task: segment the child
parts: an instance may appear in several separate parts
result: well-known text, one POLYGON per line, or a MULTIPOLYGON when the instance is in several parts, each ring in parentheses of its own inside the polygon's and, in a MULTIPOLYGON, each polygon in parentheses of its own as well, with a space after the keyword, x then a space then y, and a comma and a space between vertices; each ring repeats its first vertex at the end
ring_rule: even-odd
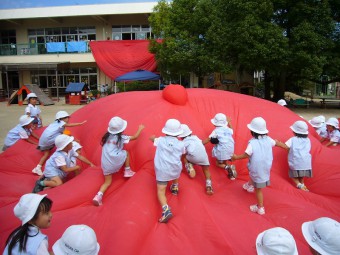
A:
POLYGON ((287 230, 281 227, 274 227, 263 232, 258 235, 256 241, 256 249, 258 255, 272 255, 281 254, 298 255, 298 252, 295 240, 291 233, 287 230))
POLYGON ((34 118, 32 118, 26 115, 22 115, 19 119, 19 124, 9 131, 5 139, 3 150, 4 151, 8 148, 15 144, 18 140, 23 139, 28 142, 32 144, 36 144, 37 145, 38 143, 30 138, 30 135, 38 140, 39 138, 32 130, 32 123, 34 120, 34 118))
POLYGON ((285 107, 287 107, 287 104, 285 100, 284 99, 280 99, 280 101, 279 99, 277 103, 282 106, 285 107))
POLYGON ((261 117, 256 117, 247 126, 250 130, 253 137, 249 142, 244 154, 238 155, 233 155, 231 160, 237 160, 242 159, 249 158, 248 166, 250 181, 243 185, 243 189, 251 191, 255 189, 257 201, 257 204, 250 206, 250 210, 261 215, 265 214, 265 210, 263 202, 263 197, 262 188, 270 185, 270 172, 273 160, 273 156, 272 147, 276 145, 275 141, 267 135, 268 131, 266 127, 266 121, 261 117))
POLYGON ((97 255, 100 249, 100 245, 98 244, 96 234, 92 228, 86 225, 73 225, 68 227, 65 231, 60 239, 56 241, 52 248, 54 255, 65 255, 69 254, 88 255, 97 255))
POLYGON ((50 227, 52 216, 51 208, 52 206, 52 201, 44 195, 34 194, 24 194, 18 203, 14 208, 14 215, 20 219, 22 224, 10 234, 6 242, 6 246, 3 255, 20 254, 49 254, 48 249, 48 240, 47 236, 41 233, 40 229, 45 229, 50 227))
POLYGON ((109 123, 108 132, 102 137, 101 144, 103 148, 102 151, 101 164, 103 172, 104 178, 104 182, 101 186, 99 191, 93 199, 93 203, 96 207, 102 205, 102 198, 104 193, 111 184, 112 182, 112 174, 117 173, 125 163, 124 177, 130 178, 136 173, 130 169, 130 158, 129 153, 125 150, 123 150, 124 145, 138 138, 141 132, 144 128, 144 125, 140 125, 135 135, 131 136, 126 135, 122 133, 127 127, 127 122, 121 118, 116 116, 111 119, 109 123))
MULTIPOLYGON (((82 146, 76 141, 74 140, 72 143, 72 149, 69 151, 68 156, 70 159, 70 165, 71 167, 76 166, 77 160, 78 159, 92 167, 96 166, 92 163, 92 162, 82 155, 81 154, 81 150, 82 146)), ((64 134, 70 136, 71 136, 71 131, 65 129, 63 133, 64 134)), ((77 175, 80 173, 77 171, 75 171, 75 174, 77 175)))
POLYGON ((182 164, 181 157, 186 153, 185 146, 183 142, 177 139, 177 135, 178 136, 183 133, 180 122, 175 119, 168 119, 166 123, 161 132, 167 135, 162 137, 156 138, 154 135, 149 138, 155 144, 153 145, 157 147, 154 160, 154 164, 156 177, 157 187, 157 196, 161 206, 162 206, 162 215, 158 222, 165 223, 173 217, 171 210, 167 203, 167 199, 165 194, 167 185, 169 181, 173 181, 170 187, 170 190, 173 195, 177 195, 179 190, 178 187, 178 179, 181 173, 182 169, 182 164))
POLYGON ((331 118, 329 118, 326 122, 327 133, 327 137, 325 138, 321 138, 320 143, 324 142, 325 140, 329 140, 329 142, 324 145, 327 146, 336 146, 339 142, 340 144, 340 131, 338 130, 339 128, 339 120, 333 117, 331 118))
POLYGON ((227 119, 226 115, 222 113, 217 113, 213 119, 210 120, 215 127, 214 131, 211 133, 207 139, 203 141, 203 145, 211 141, 214 145, 212 152, 212 156, 216 158, 216 165, 219 167, 224 169, 228 171, 228 178, 231 180, 235 180, 237 174, 235 166, 231 164, 229 165, 226 161, 230 161, 232 156, 234 152, 234 140, 232 136, 233 135, 233 131, 230 118, 227 119))
POLYGON ((37 126, 38 128, 42 127, 42 120, 41 115, 40 117, 41 112, 40 108, 36 105, 37 103, 37 95, 34 93, 29 93, 26 98, 28 102, 28 106, 25 109, 25 113, 29 116, 35 118, 38 122, 37 126))
POLYGON ((56 115, 56 120, 47 127, 43 132, 39 140, 39 145, 37 148, 44 153, 38 164, 32 171, 34 173, 40 176, 43 174, 41 169, 43 164, 44 164, 48 157, 50 153, 50 150, 55 146, 54 142, 57 136, 63 133, 65 127, 72 127, 82 125, 87 122, 85 121, 84 121, 80 123, 69 123, 70 116, 69 115, 66 111, 59 111, 56 115))
POLYGON ((307 124, 303 121, 299 120, 294 123, 290 128, 294 132, 294 136, 284 143, 276 141, 276 145, 289 151, 288 155, 289 171, 289 177, 292 178, 297 188, 305 191, 309 191, 308 190, 304 183, 304 177, 312 177, 312 158, 310 153, 311 147, 311 143, 308 137, 308 128, 307 124))
POLYGON ((36 193, 42 190, 46 187, 52 188, 63 184, 63 179, 67 176, 68 172, 80 170, 80 166, 76 165, 77 166, 71 166, 71 162, 68 154, 72 147, 72 143, 75 138, 63 134, 58 136, 55 140, 56 150, 48 160, 47 160, 43 177, 35 182, 36 184, 32 193, 36 193))
POLYGON ((309 245, 310 250, 312 254, 317 255, 333 255, 340 254, 340 223, 333 219, 326 217, 322 217, 312 221, 306 222, 302 224, 302 233, 306 241, 309 245))
POLYGON ((325 124, 322 118, 322 116, 318 116, 313 118, 309 121, 309 122, 313 128, 314 128, 318 135, 322 138, 326 138, 327 136, 327 129, 325 124))
POLYGON ((196 135, 192 135, 192 132, 188 126, 182 123, 181 127, 184 132, 178 136, 184 139, 183 140, 186 150, 186 156, 182 157, 185 163, 185 166, 190 176, 190 177, 194 178, 195 174, 194 175, 195 171, 192 164, 200 165, 203 171, 206 178, 206 192, 209 196, 213 194, 213 190, 210 172, 209 169, 210 163, 204 146, 202 142, 196 135))

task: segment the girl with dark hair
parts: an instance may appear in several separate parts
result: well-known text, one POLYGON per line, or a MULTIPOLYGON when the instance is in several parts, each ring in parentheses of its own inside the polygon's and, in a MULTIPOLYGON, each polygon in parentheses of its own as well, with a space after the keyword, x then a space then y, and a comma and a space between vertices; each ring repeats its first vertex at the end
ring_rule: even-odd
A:
POLYGON ((124 177, 130 178, 136 173, 130 169, 130 160, 129 153, 123 149, 125 144, 129 143, 129 141, 136 140, 139 136, 141 132, 144 128, 144 125, 140 125, 137 131, 134 136, 129 136, 122 133, 127 128, 127 122, 119 117, 113 117, 109 123, 108 132, 105 133, 101 140, 102 150, 101 165, 103 172, 104 178, 104 182, 101 186, 99 191, 93 199, 93 204, 97 206, 102 205, 102 198, 104 193, 111 184, 112 182, 112 174, 117 173, 125 163, 124 177))
POLYGON ((33 194, 31 193, 23 195, 18 203, 14 208, 14 214, 22 221, 22 225, 15 229, 9 236, 6 242, 6 246, 3 255, 30 254, 37 254, 41 255, 46 254, 50 254, 48 250, 48 237, 39 230, 51 227, 50 226, 52 215, 51 208, 53 203, 46 195, 33 194))

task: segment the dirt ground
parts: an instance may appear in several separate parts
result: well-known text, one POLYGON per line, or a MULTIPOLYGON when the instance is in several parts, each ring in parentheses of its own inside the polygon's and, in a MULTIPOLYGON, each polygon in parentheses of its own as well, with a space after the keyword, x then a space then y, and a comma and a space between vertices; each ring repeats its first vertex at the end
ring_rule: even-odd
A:
MULTIPOLYGON (((8 106, 6 102, 0 102, 0 121, 1 125, 0 134, 0 152, 1 154, 1 149, 4 143, 4 140, 9 130, 16 126, 18 123, 19 117, 24 114, 24 112, 26 105, 21 106, 14 104, 8 106)), ((305 119, 309 120, 315 116, 323 115, 327 118, 334 117, 340 118, 340 110, 339 106, 337 107, 322 109, 319 102, 315 102, 314 104, 311 104, 309 108, 291 108, 291 110, 305 119)), ((55 120, 55 115, 57 111, 64 110, 71 114, 85 105, 72 105, 66 104, 63 98, 59 102, 55 101, 55 105, 45 106, 40 106, 42 112, 43 124, 47 125, 55 120)))

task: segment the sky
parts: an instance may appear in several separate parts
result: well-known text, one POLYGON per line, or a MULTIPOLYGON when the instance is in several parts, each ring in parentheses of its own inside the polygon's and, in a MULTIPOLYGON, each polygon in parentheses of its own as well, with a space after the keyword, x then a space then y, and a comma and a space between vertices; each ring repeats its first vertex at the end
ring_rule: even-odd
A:
POLYGON ((0 9, 6 9, 27 8, 41 7, 62 6, 78 5, 99 4, 122 3, 127 3, 148 2, 157 2, 157 0, 0 0, 0 9))

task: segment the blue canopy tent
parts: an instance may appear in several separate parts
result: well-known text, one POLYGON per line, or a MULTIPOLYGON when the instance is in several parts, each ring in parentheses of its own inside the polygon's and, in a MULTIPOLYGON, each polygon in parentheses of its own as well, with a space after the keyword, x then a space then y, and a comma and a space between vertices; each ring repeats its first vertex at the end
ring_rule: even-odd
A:
MULTIPOLYGON (((133 71, 120 76, 116 77, 115 81, 124 81, 124 91, 125 89, 125 81, 129 81, 144 80, 160 80, 160 75, 154 73, 146 70, 142 70, 141 69, 133 71)), ((115 86, 115 94, 116 92, 116 84, 115 86)))

